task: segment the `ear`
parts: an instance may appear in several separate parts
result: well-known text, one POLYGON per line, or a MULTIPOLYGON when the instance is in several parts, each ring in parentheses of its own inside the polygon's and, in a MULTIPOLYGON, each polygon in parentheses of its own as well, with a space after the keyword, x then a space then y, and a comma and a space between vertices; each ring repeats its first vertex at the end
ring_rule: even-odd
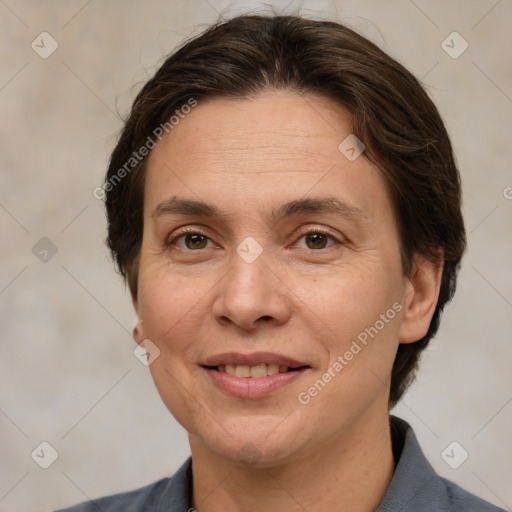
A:
POLYGON ((406 278, 405 296, 404 300, 405 306, 402 322, 399 333, 399 343, 412 343, 421 339, 425 336, 428 331, 431 319, 435 311, 440 289, 444 261, 442 251, 440 251, 438 261, 434 263, 420 256, 415 257, 412 270, 410 276, 406 278))
MULTIPOLYGON (((140 345, 146 338, 144 332, 143 321, 137 317, 136 323, 132 333, 133 339, 140 345)), ((138 316, 138 303, 136 297, 132 296, 132 303, 135 311, 138 316)))

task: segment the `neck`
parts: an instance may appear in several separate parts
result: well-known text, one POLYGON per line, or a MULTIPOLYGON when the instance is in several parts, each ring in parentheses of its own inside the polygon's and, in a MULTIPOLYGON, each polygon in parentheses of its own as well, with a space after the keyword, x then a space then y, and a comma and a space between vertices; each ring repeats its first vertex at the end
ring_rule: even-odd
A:
POLYGON ((331 510, 342 512, 374 512, 385 495, 395 470, 390 433, 388 411, 378 417, 371 418, 365 417, 335 438, 288 462, 271 467, 259 468, 245 466, 211 452, 196 438, 190 436, 193 465, 193 495, 192 506, 199 512, 213 512, 257 510, 316 512, 331 510))

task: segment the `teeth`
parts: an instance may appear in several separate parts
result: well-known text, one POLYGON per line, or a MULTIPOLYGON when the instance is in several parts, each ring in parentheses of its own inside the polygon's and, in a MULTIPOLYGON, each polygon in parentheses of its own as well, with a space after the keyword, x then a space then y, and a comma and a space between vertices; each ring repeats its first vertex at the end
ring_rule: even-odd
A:
POLYGON ((263 363, 259 365, 250 367, 250 376, 255 378, 259 377, 263 377, 267 376, 267 365, 263 363))
POLYGON ((275 364, 270 364, 268 365, 267 366, 267 375, 274 375, 278 373, 279 373, 280 368, 279 365, 275 364))
POLYGON ((236 377, 250 377, 250 367, 246 365, 236 365, 235 368, 235 373, 236 377))
POLYGON ((279 373, 284 373, 288 371, 288 367, 283 365, 263 363, 255 366, 241 365, 235 365, 231 364, 221 365, 218 366, 218 371, 226 373, 233 376, 244 378, 250 377, 255 378, 264 377, 270 375, 275 375, 279 373))

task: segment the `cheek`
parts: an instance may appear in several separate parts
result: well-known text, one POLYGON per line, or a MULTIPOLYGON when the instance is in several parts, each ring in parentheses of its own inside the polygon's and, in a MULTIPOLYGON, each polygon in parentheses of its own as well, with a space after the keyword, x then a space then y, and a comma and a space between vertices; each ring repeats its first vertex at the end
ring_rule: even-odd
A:
MULTIPOLYGON (((398 333, 400 322, 400 274, 399 269, 383 268, 381 264, 371 265, 368 261, 366 265, 348 267, 324 280, 325 286, 305 289, 304 293, 317 316, 323 319, 325 336, 316 335, 316 340, 323 345, 328 353, 328 363, 324 358, 322 370, 334 372, 342 377, 335 381, 343 388, 361 391, 363 383, 370 377, 380 386, 379 382, 385 382, 391 370, 398 344, 398 333), (332 367, 337 360, 337 366, 332 367)), ((332 389, 345 393, 335 385, 332 389)))
POLYGON ((184 276, 155 258, 153 262, 146 260, 141 262, 141 271, 139 277, 138 299, 140 316, 144 322, 145 334, 152 334, 160 338, 167 332, 171 335, 173 330, 180 328, 180 324, 187 321, 187 317, 192 316, 205 297, 208 289, 207 276, 203 276, 203 280, 194 279, 192 275, 184 276))
MULTIPOLYGON (((391 274, 392 270, 384 267, 379 263, 361 261, 354 264, 348 264, 339 268, 331 274, 310 282, 305 282, 301 294, 305 301, 336 334, 357 334, 354 330, 360 330, 367 326, 369 322, 373 323, 396 301, 399 296, 397 281, 391 274)), ((346 335, 341 337, 346 340, 346 335)))
POLYGON ((143 321, 144 335, 156 344, 160 351, 160 355, 149 367, 154 382, 160 396, 177 421, 190 431, 195 431, 191 418, 202 415, 200 402, 189 398, 200 396, 195 390, 196 385, 195 374, 198 369, 196 364, 199 345, 198 340, 208 338, 201 330, 205 323, 204 298, 211 286, 195 285, 190 278, 179 277, 176 274, 155 266, 151 270, 148 266, 140 275, 138 296, 140 317, 143 321))
POLYGON ((153 372, 166 370, 183 379, 187 378, 188 370, 196 370, 196 364, 203 343, 207 342, 211 333, 211 294, 215 292, 215 286, 221 277, 213 272, 203 272, 195 276, 193 270, 189 270, 187 275, 182 271, 171 269, 166 265, 147 266, 140 274, 138 299, 139 305, 139 316, 143 322, 144 336, 154 342, 162 352, 157 364, 151 365, 153 372))

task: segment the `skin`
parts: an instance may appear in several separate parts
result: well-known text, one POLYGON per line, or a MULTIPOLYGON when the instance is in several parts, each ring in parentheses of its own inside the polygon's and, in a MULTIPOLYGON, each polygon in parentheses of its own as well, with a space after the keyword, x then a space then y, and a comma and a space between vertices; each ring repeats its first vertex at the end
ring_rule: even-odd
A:
POLYGON ((337 147, 352 131, 349 114, 330 99, 281 91, 269 91, 249 99, 214 99, 201 102, 152 150, 148 161, 144 200, 144 225, 137 293, 132 302, 140 320, 136 342, 149 339, 160 349, 160 355, 149 367, 160 396, 171 413, 189 433, 193 465, 193 506, 200 512, 260 510, 293 511, 303 510, 374 511, 384 496, 394 471, 389 425, 388 400, 391 371, 398 344, 417 341, 426 334, 438 298, 442 267, 417 257, 410 276, 402 274, 396 221, 383 176, 364 154, 350 162, 337 147), (272 351, 292 357, 311 366, 299 379, 268 396, 255 399, 237 398, 219 390, 199 364, 211 355, 228 352, 272 351), (309 388, 351 347, 352 341, 398 301, 402 310, 305 406, 296 397, 309 388), (332 213, 307 213, 273 222, 269 215, 271 210, 292 199, 333 196, 362 210, 365 216, 357 222, 332 213), (152 215, 157 205, 173 196, 214 203, 226 216, 221 218, 180 215, 152 215), (235 250, 250 235, 264 250, 254 262, 248 263, 235 250), (185 236, 166 246, 187 225, 207 236, 200 244, 185 236), (329 230, 335 238, 303 234, 300 230, 316 232, 315 227, 329 230))

